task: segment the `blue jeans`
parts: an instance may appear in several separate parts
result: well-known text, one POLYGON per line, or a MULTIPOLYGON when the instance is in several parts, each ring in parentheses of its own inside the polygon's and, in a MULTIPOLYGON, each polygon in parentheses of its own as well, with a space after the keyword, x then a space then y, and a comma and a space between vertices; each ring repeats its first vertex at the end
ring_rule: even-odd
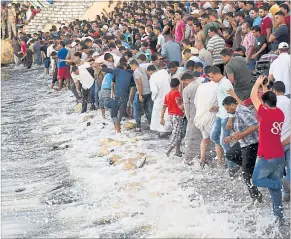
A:
POLYGON ((37 65, 41 65, 42 63, 41 53, 40 52, 38 53, 37 51, 37 65))
POLYGON ((111 106, 111 117, 113 121, 114 125, 116 125, 118 121, 119 122, 120 122, 122 118, 125 114, 128 100, 128 95, 126 95, 122 97, 118 96, 116 96, 112 99, 111 106))
MULTIPOLYGON (((284 147, 285 155, 286 172, 286 176, 285 178, 288 182, 290 186, 290 146, 289 144, 284 147)), ((290 194, 289 189, 288 192, 286 188, 285 191, 283 186, 283 195, 284 195, 288 196, 286 195, 290 194)))
POLYGON ((253 71, 255 69, 256 61, 253 59, 249 59, 248 62, 247 66, 250 71, 253 71))
POLYGON ((283 218, 283 210, 281 194, 282 183, 281 180, 283 176, 284 166, 285 168, 285 162, 284 157, 267 160, 261 157, 258 160, 254 169, 252 180, 254 185, 258 187, 263 187, 268 188, 273 206, 273 211, 276 217, 283 218))
POLYGON ((91 98, 90 103, 93 104, 98 105, 98 87, 96 82, 94 79, 94 82, 90 89, 90 96, 91 98))
POLYGON ((144 109, 146 116, 147 119, 149 124, 151 123, 151 119, 153 104, 153 102, 151 98, 151 92, 150 94, 142 95, 143 99, 143 102, 140 102, 139 100, 138 93, 136 93, 134 101, 137 99, 136 106, 136 126, 137 128, 141 128, 141 124, 142 108, 144 109))
MULTIPOLYGON (((215 122, 213 126, 210 134, 210 138, 215 144, 220 145, 223 149, 225 154, 230 148, 230 145, 224 143, 224 139, 230 135, 230 130, 229 132, 226 128, 226 126, 228 119, 229 118, 224 119, 217 117, 215 122)), ((236 165, 234 162, 228 160, 228 168, 232 168, 237 166, 236 165)))

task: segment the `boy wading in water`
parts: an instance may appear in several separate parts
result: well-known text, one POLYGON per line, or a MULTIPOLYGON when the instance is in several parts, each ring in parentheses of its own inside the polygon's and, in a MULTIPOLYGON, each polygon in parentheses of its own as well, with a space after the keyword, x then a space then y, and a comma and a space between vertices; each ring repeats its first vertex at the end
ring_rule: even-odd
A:
POLYGON ((167 107, 168 109, 168 113, 170 118, 170 122, 172 130, 172 133, 170 145, 168 150, 166 154, 169 156, 172 150, 176 147, 176 151, 175 155, 179 157, 182 157, 182 153, 180 149, 181 141, 181 135, 183 119, 184 114, 182 110, 183 109, 182 98, 180 93, 178 89, 179 89, 180 82, 177 78, 173 78, 170 83, 171 89, 171 90, 165 97, 163 108, 161 113, 161 117, 160 121, 161 125, 165 125, 164 115, 166 111, 167 107))

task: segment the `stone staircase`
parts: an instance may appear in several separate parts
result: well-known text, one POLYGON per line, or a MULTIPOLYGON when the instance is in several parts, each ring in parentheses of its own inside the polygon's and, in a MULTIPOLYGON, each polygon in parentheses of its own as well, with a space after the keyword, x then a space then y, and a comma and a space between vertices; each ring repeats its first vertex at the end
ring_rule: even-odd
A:
POLYGON ((44 29, 46 25, 51 24, 55 24, 60 23, 63 21, 71 21, 79 18, 83 16, 87 9, 91 7, 96 0, 54 0, 54 3, 51 5, 47 5, 43 8, 42 8, 40 13, 35 16, 31 21, 25 28, 26 33, 33 33, 44 29))

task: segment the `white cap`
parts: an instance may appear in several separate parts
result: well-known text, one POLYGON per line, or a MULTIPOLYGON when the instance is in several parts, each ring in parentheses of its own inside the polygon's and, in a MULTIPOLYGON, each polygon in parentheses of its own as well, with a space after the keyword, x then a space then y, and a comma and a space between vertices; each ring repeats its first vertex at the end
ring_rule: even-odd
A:
POLYGON ((281 42, 278 47, 278 49, 289 49, 289 45, 285 42, 281 42))
POLYGON ((6 6, 11 7, 13 5, 10 3, 6 6))

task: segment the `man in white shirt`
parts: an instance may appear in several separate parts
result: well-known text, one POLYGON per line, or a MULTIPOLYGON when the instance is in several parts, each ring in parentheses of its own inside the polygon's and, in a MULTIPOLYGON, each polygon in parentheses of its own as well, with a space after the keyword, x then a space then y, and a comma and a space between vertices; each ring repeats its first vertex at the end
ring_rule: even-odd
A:
POLYGON ((204 81, 204 78, 200 77, 194 77, 194 75, 190 72, 186 72, 182 75, 181 80, 186 87, 183 90, 183 99, 184 109, 187 121, 187 125, 185 139, 185 156, 184 163, 189 164, 187 165, 192 165, 196 152, 193 147, 195 143, 195 133, 197 130, 195 127, 194 123, 194 119, 196 114, 196 110, 194 102, 194 100, 198 86, 204 81))
MULTIPOLYGON (((217 112, 216 119, 211 131, 210 135, 210 139, 217 145, 220 147, 216 147, 216 152, 218 156, 218 159, 222 159, 224 154, 230 149, 230 144, 224 143, 224 139, 230 135, 230 131, 225 128, 227 124, 229 115, 224 107, 222 103, 224 99, 228 96, 230 96, 228 92, 229 89, 234 89, 231 83, 226 77, 221 74, 221 69, 217 66, 211 66, 208 71, 209 78, 217 84, 217 95, 218 107, 216 106, 211 107, 210 112, 217 112)), ((233 176, 238 169, 239 169, 234 162, 228 161, 228 165, 229 171, 230 176, 233 176)), ((219 161, 220 165, 223 162, 219 161)))
POLYGON ((87 69, 87 68, 91 67, 91 63, 87 62, 81 62, 78 67, 74 66, 72 68, 72 73, 76 75, 79 75, 79 81, 82 85, 82 109, 81 113, 83 113, 87 112, 88 97, 90 90, 90 89, 94 83, 94 79, 87 69))
POLYGON ((286 168, 286 176, 283 180, 283 194, 282 196, 284 201, 290 201, 290 130, 291 118, 290 120, 291 114, 291 103, 289 98, 284 95, 285 93, 285 86, 283 82, 281 81, 276 81, 273 86, 272 89, 275 94, 276 94, 277 98, 277 104, 276 106, 280 109, 281 109, 284 114, 285 117, 284 122, 281 129, 281 140, 284 147, 285 154, 286 168))
MULTIPOLYGON (((209 82, 200 84, 197 90, 195 97, 194 102, 196 109, 196 113, 194 121, 195 127, 200 130, 202 135, 202 139, 200 147, 200 162, 206 162, 206 155, 207 147, 210 141, 210 135, 212 127, 216 119, 216 112, 210 111, 210 109, 214 106, 218 107, 217 98, 217 83, 211 81, 209 82)), ((221 162, 223 158, 218 158, 218 161, 221 162)), ((220 148, 219 144, 214 146, 220 148)), ((217 157, 221 157, 221 155, 217 155, 217 157)))
MULTIPOLYGON (((150 129, 154 131, 161 132, 159 133, 171 132, 170 128, 166 127, 170 124, 165 124, 164 126, 160 124, 160 117, 164 102, 165 97, 167 93, 169 93, 171 89, 170 86, 170 80, 171 80, 170 76, 167 71, 163 69, 161 70, 157 70, 157 69, 154 65, 150 65, 147 69, 147 73, 150 75, 149 84, 150 82, 150 87, 152 94, 151 96, 153 101, 153 107, 151 119, 150 129)), ((169 117, 165 117, 166 120, 169 117)))
POLYGON ((154 28, 154 32, 158 38, 157 41, 157 43, 156 48, 158 52, 160 52, 162 48, 165 43, 165 39, 163 35, 161 33, 161 28, 158 26, 154 28))
POLYGON ((291 79, 290 77, 291 73, 290 66, 291 68, 290 59, 290 54, 288 54, 289 50, 290 49, 288 44, 284 42, 281 42, 278 47, 279 51, 279 55, 277 59, 273 61, 270 67, 268 79, 270 80, 268 81, 282 81, 285 85, 285 94, 289 99, 290 97, 290 83, 291 79))

